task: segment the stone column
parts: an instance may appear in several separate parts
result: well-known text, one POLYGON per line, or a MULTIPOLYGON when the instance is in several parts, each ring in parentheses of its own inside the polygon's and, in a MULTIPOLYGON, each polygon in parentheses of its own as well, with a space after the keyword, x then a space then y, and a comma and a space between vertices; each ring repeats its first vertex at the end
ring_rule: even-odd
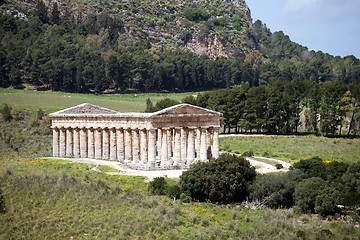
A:
POLYGON ((87 157, 87 135, 86 130, 87 132, 86 128, 82 128, 80 131, 80 157, 85 158, 87 157))
POLYGON ((71 157, 73 156, 73 129, 71 128, 67 128, 66 133, 66 156, 71 157))
POLYGON ((186 162, 187 154, 187 128, 181 128, 181 160, 184 164, 186 162))
POLYGON ((109 149, 109 130, 110 129, 106 128, 101 132, 103 132, 102 137, 103 137, 102 140, 103 138, 102 145, 102 158, 104 159, 108 159, 110 158, 109 149))
POLYGON ((161 131, 161 141, 162 139, 161 148, 161 156, 160 158, 161 162, 161 166, 169 165, 168 164, 168 157, 167 136, 167 130, 166 128, 162 128, 161 131))
POLYGON ((148 138, 147 133, 148 133, 147 129, 141 129, 140 132, 140 157, 141 161, 143 164, 147 164, 148 160, 148 138))
POLYGON ((183 128, 175 128, 174 131, 174 166, 181 166, 181 133, 181 129, 183 128))
POLYGON ((132 159, 132 130, 130 129, 126 129, 125 132, 125 138, 124 140, 125 144, 124 143, 125 149, 124 147, 125 151, 125 161, 131 161, 132 159))
POLYGON ((117 146, 116 147, 117 155, 117 159, 120 161, 124 161, 125 157, 124 140, 124 130, 122 129, 116 129, 116 136, 117 140, 116 142, 117 146))
POLYGON ((206 141, 206 128, 202 128, 204 127, 200 128, 200 161, 205 161, 207 160, 207 156, 206 141))
POLYGON ((110 154, 109 158, 112 160, 116 160, 117 158, 116 149, 117 151, 116 138, 116 130, 115 128, 111 128, 110 131, 110 154))
POLYGON ((201 131, 199 127, 196 131, 196 157, 198 162, 200 158, 200 147, 201 135, 201 131))
POLYGON ((88 131, 88 158, 95 158, 95 147, 94 132, 94 128, 90 128, 88 131))
POLYGON ((210 128, 206 128, 206 146, 207 154, 207 158, 209 161, 212 157, 211 148, 211 135, 210 128))
POLYGON ((162 145, 161 147, 162 141, 162 129, 158 129, 157 131, 158 135, 157 144, 157 155, 160 160, 161 158, 161 153, 162 145))
POLYGON ((62 127, 63 128, 60 128, 59 146, 60 152, 60 156, 66 156, 66 129, 62 127))
POLYGON ((217 127, 215 128, 213 128, 213 140, 212 155, 214 158, 218 158, 219 156, 219 128, 217 127))
POLYGON ((139 133, 139 129, 134 129, 132 133, 133 133, 133 161, 131 161, 135 164, 139 164, 138 163, 140 159, 140 148, 139 133))
POLYGON ((195 129, 197 128, 189 128, 188 131, 188 138, 187 159, 186 166, 188 166, 189 167, 193 162, 194 164, 195 158, 195 129))
POLYGON ((59 129, 55 127, 54 129, 53 127, 53 155, 54 157, 58 157, 59 155, 59 129))
POLYGON ((149 129, 149 139, 148 156, 148 161, 150 166, 155 167, 156 159, 156 130, 154 129, 149 129))
POLYGON ((166 135, 167 133, 167 141, 168 151, 167 149, 168 154, 168 158, 169 160, 172 156, 172 138, 171 129, 169 128, 165 130, 167 131, 166 135))
POLYGON ((100 159, 102 158, 101 145, 102 147, 101 138, 101 128, 97 128, 95 131, 94 137, 95 139, 95 158, 100 159))
POLYGON ((79 158, 80 156, 80 130, 79 128, 75 128, 74 131, 74 149, 73 151, 74 157, 79 158))

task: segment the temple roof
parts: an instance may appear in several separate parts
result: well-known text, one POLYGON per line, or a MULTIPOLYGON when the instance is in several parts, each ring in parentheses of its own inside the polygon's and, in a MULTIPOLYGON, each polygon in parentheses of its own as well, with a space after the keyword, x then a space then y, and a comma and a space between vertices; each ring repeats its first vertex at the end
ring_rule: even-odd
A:
POLYGON ((207 109, 192 105, 188 104, 177 104, 179 105, 172 106, 159 111, 152 114, 154 115, 151 116, 170 116, 189 115, 214 115, 221 116, 222 114, 218 112, 207 109))
POLYGON ((185 116, 204 115, 208 116, 210 115, 221 116, 221 113, 189 104, 181 104, 169 107, 159 111, 152 113, 121 113, 113 110, 98 106, 87 103, 84 103, 79 105, 72 107, 56 112, 49 114, 50 117, 80 117, 87 116, 92 117, 103 116, 126 117, 146 117, 169 116, 185 116))
POLYGON ((72 107, 53 113, 49 115, 50 117, 59 116, 70 116, 89 115, 110 115, 119 114, 121 113, 113 110, 98 106, 87 103, 84 103, 79 105, 72 107))

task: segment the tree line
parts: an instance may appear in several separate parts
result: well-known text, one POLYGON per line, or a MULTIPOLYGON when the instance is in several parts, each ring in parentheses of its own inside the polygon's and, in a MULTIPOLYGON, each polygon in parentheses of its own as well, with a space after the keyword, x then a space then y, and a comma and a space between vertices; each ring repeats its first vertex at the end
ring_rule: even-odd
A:
MULTIPOLYGON (((222 124, 224 133, 237 133, 241 132, 256 133, 279 134, 298 134, 300 126, 302 126, 301 132, 314 133, 318 135, 328 136, 345 135, 354 135, 359 134, 360 110, 360 82, 355 82, 350 84, 346 84, 340 81, 334 81, 322 83, 315 83, 311 81, 298 78, 294 79, 288 83, 284 83, 280 78, 270 78, 269 84, 261 86, 251 87, 247 84, 238 85, 231 88, 202 92, 195 96, 189 96, 184 98, 181 102, 191 104, 221 112, 223 115, 221 123, 222 124)), ((158 101, 154 107, 149 99, 146 111, 157 111, 166 107, 178 104, 179 102, 169 99, 158 101)))
POLYGON ((185 49, 175 48, 169 49, 152 47, 151 40, 136 41, 127 34, 124 20, 112 17, 107 11, 97 14, 89 14, 81 21, 68 14, 60 15, 55 3, 51 11, 47 10, 41 0, 32 15, 25 20, 2 13, 0 15, 0 87, 11 87, 22 88, 27 85, 34 86, 38 89, 46 89, 56 91, 87 93, 116 92, 177 92, 210 90, 229 87, 246 83, 251 87, 268 85, 271 78, 278 77, 286 84, 295 78, 307 79, 312 82, 321 82, 338 81, 349 83, 360 80, 360 61, 352 56, 341 58, 319 52, 309 51, 304 47, 290 41, 289 37, 280 32, 272 33, 260 21, 256 22, 247 33, 254 50, 245 54, 235 51, 233 57, 229 58, 220 57, 212 60, 206 56, 199 56, 185 49))

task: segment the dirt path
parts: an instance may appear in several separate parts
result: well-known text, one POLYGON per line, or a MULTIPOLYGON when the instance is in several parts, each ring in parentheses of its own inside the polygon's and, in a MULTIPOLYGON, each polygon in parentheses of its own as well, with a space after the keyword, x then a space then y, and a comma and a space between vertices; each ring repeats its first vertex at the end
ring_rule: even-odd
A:
MULTIPOLYGON (((101 160, 85 158, 70 158, 52 157, 48 158, 49 159, 59 159, 63 160, 91 165, 101 165, 110 167, 119 171, 117 172, 107 172, 107 174, 114 175, 123 175, 138 176, 142 176, 147 177, 147 181, 150 181, 157 177, 179 178, 184 170, 162 170, 152 171, 138 170, 132 169, 123 164, 119 162, 113 161, 101 160)), ((285 167, 282 169, 278 169, 274 166, 263 162, 248 158, 246 158, 250 163, 251 165, 255 167, 257 172, 262 174, 266 173, 275 172, 280 172, 287 171, 291 164, 285 162, 280 160, 274 159, 266 159, 281 163, 285 167)), ((255 158, 261 158, 259 157, 252 157, 255 158)), ((93 169, 96 170, 96 168, 93 169)))

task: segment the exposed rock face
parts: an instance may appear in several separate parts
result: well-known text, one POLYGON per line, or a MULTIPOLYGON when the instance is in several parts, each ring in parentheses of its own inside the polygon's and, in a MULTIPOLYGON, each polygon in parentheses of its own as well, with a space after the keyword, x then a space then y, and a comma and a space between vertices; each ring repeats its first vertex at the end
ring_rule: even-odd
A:
POLYGON ((210 35, 201 41, 199 38, 194 39, 194 37, 190 42, 186 44, 186 48, 198 55, 206 55, 210 57, 208 58, 214 59, 218 57, 224 57, 229 58, 232 54, 229 48, 228 48, 219 40, 217 36, 210 36, 210 35))

